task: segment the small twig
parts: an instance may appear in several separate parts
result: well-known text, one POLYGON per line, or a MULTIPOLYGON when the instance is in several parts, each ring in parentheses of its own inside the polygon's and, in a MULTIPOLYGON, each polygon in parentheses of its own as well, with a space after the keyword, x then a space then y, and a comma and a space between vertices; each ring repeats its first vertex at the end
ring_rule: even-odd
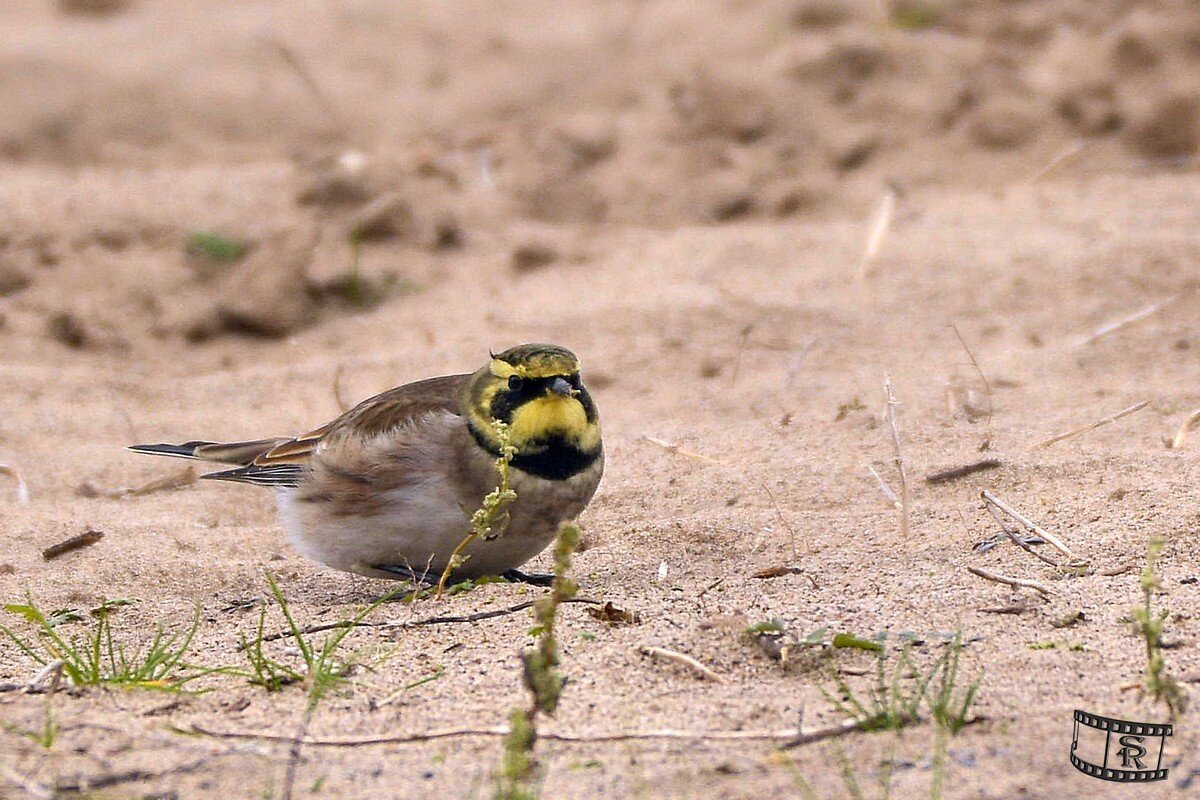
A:
POLYGON ((1101 338, 1158 313, 1174 303, 1183 296, 1180 294, 1157 303, 1151 304, 1123 317, 1100 326, 1089 335, 1076 342, 1074 347, 1083 347, 1101 338))
POLYGON ((898 197, 896 190, 889 185, 885 190, 866 242, 857 270, 857 279, 860 283, 868 276, 871 267, 878 256, 884 241, 890 229, 898 197))
POLYGON ((55 694, 61 681, 62 674, 65 663, 62 659, 55 659, 44 666, 29 682, 25 690, 28 693, 35 694, 46 693, 51 695, 55 694))
POLYGON ((656 646, 643 646, 639 648, 639 652, 647 656, 663 658, 686 666, 705 679, 720 683, 725 683, 725 679, 692 657, 679 652, 656 646))
POLYGON ((960 479, 976 473, 1001 467, 1004 463, 998 458, 987 458, 956 467, 950 468, 932 473, 925 477, 926 483, 932 485, 945 483, 960 479))
POLYGON ((986 434, 985 440, 980 449, 985 450, 989 448, 992 435, 993 399, 991 384, 983 372, 974 354, 956 325, 951 324, 951 328, 967 355, 974 369, 984 386, 987 401, 986 434))
MULTIPOLYGON (((803 568, 798 566, 781 564, 761 569, 751 574, 750 578, 765 580, 795 574, 805 574, 803 568)), ((815 581, 811 576, 805 575, 814 585, 816 589, 815 581)))
POLYGON ((1132 414, 1144 408, 1149 404, 1149 400, 1144 400, 1094 422, 1071 430, 1035 444, 1032 449, 1041 449, 1078 436, 1082 434, 1114 422, 1124 417, 1132 414))
POLYGON ((81 777, 74 781, 56 783, 53 787, 54 791, 53 796, 58 797, 65 793, 71 794, 96 791, 125 783, 150 781, 171 775, 190 773, 210 762, 211 756, 207 755, 165 770, 153 771, 137 768, 97 776, 81 777))
POLYGON ((893 394, 890 376, 885 376, 884 388, 885 396, 885 416, 889 426, 894 454, 894 459, 897 469, 901 486, 900 504, 902 537, 907 540, 910 528, 911 498, 911 488, 909 484, 906 468, 901 449, 901 445, 895 417, 895 407, 898 403, 893 394))
POLYGON ((1047 164, 1031 174, 1027 180, 1028 184, 1033 184, 1043 179, 1061 165, 1076 157, 1087 147, 1092 144, 1092 140, 1086 139, 1079 139, 1060 150, 1047 164))
POLYGON ((800 348, 797 352, 789 366, 785 382, 785 387, 790 389, 804 362, 818 342, 818 338, 813 338, 800 348))
POLYGON ((1027 531, 1041 537, 1073 561, 1080 561, 1066 544, 1056 536, 1034 522, 997 497, 986 489, 981 491, 981 496, 987 505, 992 506, 1007 514, 1022 525, 1027 531))
MULTIPOLYGON (((665 739, 684 740, 759 741, 793 740, 796 736, 795 730, 785 731, 700 731, 660 730, 587 735, 556 732, 538 729, 538 740, 578 743, 586 743, 665 739)), ((303 741, 304 746, 349 747, 420 743, 437 740, 468 737, 506 737, 510 731, 506 726, 491 727, 450 729, 400 736, 388 736, 347 739, 320 739, 310 738, 303 741)), ((277 734, 212 730, 193 723, 188 729, 178 729, 183 734, 198 734, 216 738, 284 742, 294 741, 291 736, 277 734)))
POLYGON ((345 368, 344 363, 339 363, 332 378, 332 390, 335 402, 343 413, 351 408, 352 404, 346 400, 343 394, 341 382, 345 368))
POLYGON ((294 783, 299 764, 300 754, 306 738, 310 724, 317 707, 317 702, 310 700, 306 708, 297 730, 291 740, 280 795, 281 800, 292 800, 294 783))
POLYGON ((146 482, 136 487, 120 487, 113 489, 107 489, 86 481, 78 487, 77 494, 84 497, 101 497, 116 499, 127 496, 143 496, 162 491, 171 491, 187 487, 196 483, 198 479, 198 474, 193 466, 189 465, 181 470, 146 482))
POLYGON ((45 561, 49 561, 71 552, 96 544, 104 538, 104 533, 96 530, 89 530, 83 533, 72 537, 43 549, 42 556, 45 561))
POLYGON ((886 483, 873 466, 868 465, 868 471, 875 479, 878 487, 890 504, 897 510, 902 510, 903 506, 899 499, 894 492, 886 483))
POLYGON ((1197 409, 1188 416, 1178 430, 1171 444, 1171 449, 1182 449, 1190 432, 1200 421, 1200 409, 1197 409))
POLYGON ((38 800, 55 800, 59 793, 53 788, 35 783, 26 777, 21 775, 14 770, 6 766, 3 770, 5 778, 14 785, 24 790, 29 797, 38 798, 38 800))
POLYGON ((732 386, 736 385, 740 369, 741 360, 750 335, 753 331, 755 326, 751 323, 743 327, 740 332, 740 339, 738 349, 735 355, 732 372, 731 370, 730 385, 732 386))
POLYGON ((789 534, 790 547, 792 558, 797 560, 796 535, 795 530, 787 521, 784 517, 774 495, 764 481, 762 487, 768 496, 779 522, 785 527, 789 534))
POLYGON ((981 578, 1011 586, 1032 589, 1044 595, 1061 594, 1038 581, 1010 577, 974 566, 968 566, 968 571, 981 578))
MULTIPOLYGON (((404 629, 430 625, 464 623, 471 623, 513 614, 530 608, 538 601, 530 600, 504 608, 458 616, 441 616, 409 621, 360 621, 356 623, 347 620, 310 626, 299 630, 300 634, 309 634, 350 627, 368 628, 373 627, 393 629, 404 629)), ((293 637, 293 632, 289 630, 263 636, 262 641, 267 642, 293 637)), ((590 605, 602 605, 602 601, 577 597, 563 600, 564 603, 578 603, 590 605)))
POLYGON ((343 140, 348 139, 348 127, 342 115, 306 64, 290 46, 275 37, 267 37, 267 43, 285 63, 293 70, 316 101, 343 140))
POLYGON ((1059 563, 1052 558, 1037 551, 1024 539, 1017 535, 1017 531, 1010 527, 1000 516, 999 509, 990 503, 985 503, 985 508, 996 521, 1007 538, 1022 549, 1049 565, 1059 568, 1059 563))
POLYGON ((1007 605, 995 607, 986 607, 978 609, 981 613, 985 613, 1005 615, 1020 615, 1029 609, 1028 605, 1024 602, 1015 602, 1007 605))
MULTIPOLYGON (((780 745, 780 749, 787 750, 826 740, 832 738, 836 738, 867 729, 865 726, 868 721, 858 720, 847 720, 841 723, 794 736, 791 740, 780 745)), ((914 717, 907 717, 902 721, 902 725, 906 725, 916 721, 914 717)))
POLYGON ((13 465, 6 463, 0 462, 0 475, 5 475, 14 479, 17 486, 16 490, 17 502, 22 505, 28 504, 30 499, 28 487, 21 472, 13 465))
POLYGON ((646 435, 642 435, 641 439, 678 455, 713 464, 721 464, 721 461, 702 455, 682 449, 679 445, 659 438, 646 435))

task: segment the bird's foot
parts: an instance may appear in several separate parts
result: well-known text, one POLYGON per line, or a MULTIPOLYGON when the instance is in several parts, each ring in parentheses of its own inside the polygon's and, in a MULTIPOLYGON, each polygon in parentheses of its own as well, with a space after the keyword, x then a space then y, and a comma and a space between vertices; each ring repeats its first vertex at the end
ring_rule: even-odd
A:
POLYGON ((501 574, 502 578, 510 582, 524 583, 536 586, 547 587, 552 585, 555 577, 553 574, 545 573, 525 573, 516 569, 511 569, 501 574))

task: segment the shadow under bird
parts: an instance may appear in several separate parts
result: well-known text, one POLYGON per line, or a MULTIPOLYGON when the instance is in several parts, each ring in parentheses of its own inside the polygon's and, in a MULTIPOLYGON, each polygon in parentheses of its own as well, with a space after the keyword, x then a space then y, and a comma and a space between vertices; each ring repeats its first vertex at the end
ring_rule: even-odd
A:
POLYGON ((578 359, 571 351, 549 344, 523 344, 494 355, 475 373, 435 377, 403 385, 367 399, 329 423, 301 436, 228 443, 201 441, 131 446, 132 451, 237 465, 202 477, 276 488, 280 519, 295 547, 305 556, 334 568, 370 576, 435 582, 471 529, 470 516, 497 485, 501 442, 493 419, 507 423, 509 444, 516 449, 509 466, 509 485, 516 493, 505 532, 493 540, 476 539, 462 552, 466 558, 452 573, 455 579, 492 575, 543 584, 552 576, 524 574, 517 569, 554 540, 560 524, 577 516, 592 498, 601 478, 604 460, 597 408, 581 380, 578 359))

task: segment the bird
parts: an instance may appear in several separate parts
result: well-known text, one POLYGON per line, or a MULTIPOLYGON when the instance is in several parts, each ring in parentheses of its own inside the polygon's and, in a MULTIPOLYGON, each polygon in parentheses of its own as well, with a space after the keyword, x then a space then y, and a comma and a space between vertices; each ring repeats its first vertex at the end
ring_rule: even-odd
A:
POLYGON ((553 575, 521 572, 519 568, 553 541, 561 524, 578 516, 592 499, 603 474, 604 454, 597 408, 581 378, 579 359, 568 349, 552 344, 526 343, 493 354, 476 372, 435 377, 408 383, 366 399, 332 421, 303 435, 234 442, 190 441, 180 444, 141 444, 128 447, 134 452, 236 465, 200 477, 270 487, 276 490, 278 515, 291 543, 304 556, 338 570, 374 577, 436 583, 449 564, 454 581, 489 576, 547 586, 553 575), (471 531, 471 516, 500 481, 498 468, 507 445, 509 486, 517 495, 507 510, 507 526, 499 536, 474 538, 452 562, 454 553, 471 531))

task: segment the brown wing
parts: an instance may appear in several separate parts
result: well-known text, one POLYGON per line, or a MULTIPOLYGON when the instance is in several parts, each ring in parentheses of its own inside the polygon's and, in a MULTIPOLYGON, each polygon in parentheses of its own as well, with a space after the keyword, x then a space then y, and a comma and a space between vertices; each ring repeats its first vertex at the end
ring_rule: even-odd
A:
POLYGON ((129 448, 138 452, 240 464, 239 468, 203 475, 205 479, 224 480, 278 487, 297 486, 307 473, 309 460, 320 443, 330 437, 348 436, 369 437, 392 430, 407 421, 430 412, 443 411, 460 414, 458 397, 470 374, 437 377, 410 383, 367 399, 326 425, 297 437, 255 440, 250 442, 222 443, 196 441, 180 444, 135 445, 129 448))
POLYGON ((349 435, 368 437, 387 432, 410 420, 430 412, 443 411, 460 414, 459 396, 469 374, 436 377, 414 382, 387 391, 363 401, 326 425, 277 445, 253 460, 252 466, 265 466, 306 463, 320 442, 330 437, 349 435))

